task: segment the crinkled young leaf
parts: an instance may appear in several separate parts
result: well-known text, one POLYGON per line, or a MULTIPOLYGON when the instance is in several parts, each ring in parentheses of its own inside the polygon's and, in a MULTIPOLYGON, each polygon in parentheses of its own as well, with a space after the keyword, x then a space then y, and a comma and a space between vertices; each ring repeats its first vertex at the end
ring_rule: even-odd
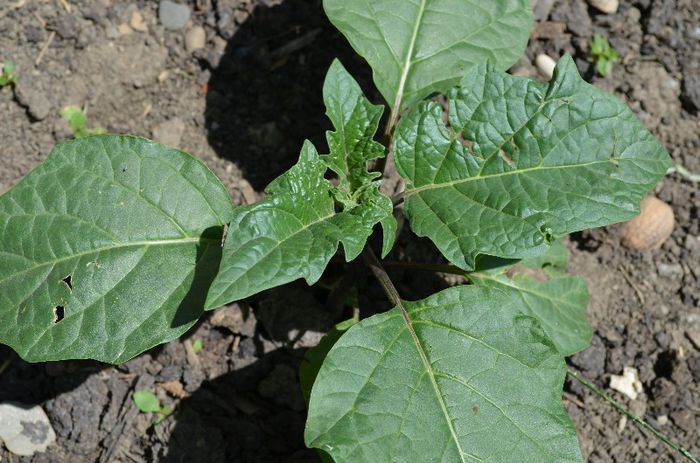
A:
POLYGON ((326 113, 336 130, 327 132, 327 139, 331 154, 321 157, 338 176, 339 182, 335 192, 337 200, 349 207, 353 207, 362 202, 370 203, 386 213, 385 217, 380 221, 384 232, 384 243, 382 255, 386 255, 394 244, 397 226, 393 213, 393 205, 390 198, 380 192, 378 178, 382 173, 368 171, 368 162, 385 156, 385 147, 374 140, 384 107, 371 104, 364 95, 359 85, 338 60, 334 60, 328 72, 324 83, 323 92, 324 101, 327 109, 326 113))
POLYGON ((191 327, 203 311, 204 298, 217 270, 221 253, 220 242, 224 224, 230 220, 232 207, 228 193, 219 180, 201 162, 187 154, 140 138, 121 136, 98 136, 58 144, 45 162, 0 198, 0 342, 9 345, 28 361, 90 358, 113 363, 123 362, 151 347, 178 337, 191 327))
POLYGON ((403 315, 400 307, 364 320, 347 331, 329 352, 313 387, 305 436, 307 445, 325 450, 339 463, 417 461, 474 461, 505 462, 582 461, 574 428, 562 404, 561 393, 566 370, 563 359, 534 319, 520 313, 512 298, 497 289, 470 286, 460 286, 443 291, 419 302, 404 302, 407 314, 403 315))
POLYGON ((336 253, 339 243, 343 244, 346 259, 350 261, 360 254, 374 225, 386 217, 387 213, 380 204, 363 199, 354 207, 339 212, 335 210, 334 189, 324 177, 326 166, 311 143, 306 141, 302 149, 299 162, 267 187, 268 197, 260 202, 236 209, 229 227, 220 267, 207 299, 206 309, 214 309, 231 301, 241 299, 261 291, 301 278, 312 284, 318 280, 332 256, 336 253))
POLYGON ((553 238, 578 230, 601 226, 629 219, 638 214, 640 200, 665 173, 669 164, 668 154, 624 104, 583 81, 571 57, 561 58, 548 85, 496 71, 491 65, 481 65, 468 72, 461 85, 449 92, 449 128, 443 123, 441 106, 434 102, 423 103, 400 121, 395 138, 394 150, 398 172, 407 180, 404 210, 415 233, 429 237, 452 263, 466 270, 473 270, 476 256, 481 253, 506 258, 520 258, 538 255, 546 250, 553 238))
POLYGON ((502 70, 515 63, 525 49, 532 25, 532 16, 528 0, 323 0, 324 8, 329 19, 346 37, 357 52, 367 60, 373 70, 375 84, 386 100, 396 111, 437 91, 444 91, 458 83, 467 68, 490 59, 502 70))
POLYGON ((592 336, 592 329, 586 318, 586 310, 589 298, 585 280, 567 274, 568 251, 561 241, 555 240, 546 254, 524 260, 514 266, 502 267, 496 270, 469 273, 469 280, 475 284, 499 288, 516 299, 516 303, 525 314, 537 318, 543 329, 552 340, 559 352, 565 356, 572 355, 588 346, 592 336))

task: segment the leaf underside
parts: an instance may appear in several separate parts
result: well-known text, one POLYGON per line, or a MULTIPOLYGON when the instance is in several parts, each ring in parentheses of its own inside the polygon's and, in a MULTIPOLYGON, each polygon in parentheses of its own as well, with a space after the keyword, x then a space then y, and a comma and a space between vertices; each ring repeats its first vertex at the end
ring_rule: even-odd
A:
POLYGON ((532 25, 532 15, 528 0, 358 0, 349 2, 345 0, 324 0, 323 5, 329 19, 345 36, 356 51, 367 60, 373 71, 375 84, 391 107, 397 110, 422 99, 434 92, 442 92, 457 84, 467 68, 490 59, 501 69, 506 69, 515 63, 525 49, 532 25))
POLYGON ((180 336, 194 323, 203 311, 204 297, 218 267, 222 226, 229 221, 232 209, 228 193, 219 180, 199 161, 187 154, 140 138, 124 136, 96 136, 57 145, 43 164, 0 198, 0 342, 11 346, 27 361, 90 358, 118 364, 153 346, 180 336))
POLYGON ((592 329, 586 318, 586 309, 589 298, 585 280, 567 274, 568 252, 563 244, 557 239, 544 255, 524 260, 519 264, 494 270, 469 273, 468 278, 472 283, 501 289, 515 299, 515 303, 524 313, 537 319, 545 332, 551 339, 558 351, 564 356, 570 356, 587 347, 592 337, 592 329))
POLYGON ((376 224, 381 223, 385 230, 385 250, 393 245, 396 227, 391 200, 380 192, 376 175, 367 172, 367 161, 384 156, 384 148, 372 140, 381 115, 381 108, 370 104, 363 95, 358 85, 336 60, 330 69, 324 85, 324 97, 328 114, 337 131, 327 133, 331 154, 320 156, 310 142, 305 143, 297 164, 267 187, 268 197, 260 202, 235 209, 224 248, 221 265, 206 302, 207 309, 214 309, 224 304, 300 278, 312 284, 318 280, 341 242, 348 262, 358 256, 376 224), (328 167, 338 174, 338 187, 333 186, 324 178, 328 167), (338 203, 343 211, 335 210, 338 203))
POLYGON ((327 355, 313 388, 305 437, 307 445, 327 451, 336 462, 457 461, 465 462, 582 461, 574 428, 562 404, 561 394, 565 373, 564 361, 534 319, 521 314, 513 299, 499 290, 473 286, 460 286, 443 291, 419 302, 404 302, 408 316, 404 318, 399 308, 364 320, 344 334, 327 355))
POLYGON ((633 218, 638 212, 640 200, 665 173, 669 163, 668 154, 624 104, 583 81, 578 74, 572 59, 568 56, 561 59, 549 85, 499 72, 489 65, 481 65, 469 71, 458 88, 449 91, 448 127, 443 123, 441 106, 435 102, 424 102, 400 121, 394 142, 397 170, 407 182, 404 211, 415 233, 429 237, 452 263, 466 270, 473 270, 476 255, 485 254, 506 258, 525 258, 543 253, 555 237, 583 229, 601 226, 633 218))

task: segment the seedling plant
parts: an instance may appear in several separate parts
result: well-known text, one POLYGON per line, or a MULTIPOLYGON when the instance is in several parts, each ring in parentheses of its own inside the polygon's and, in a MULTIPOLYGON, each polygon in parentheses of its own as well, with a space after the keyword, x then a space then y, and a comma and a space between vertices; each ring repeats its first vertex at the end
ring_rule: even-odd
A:
POLYGON ((11 61, 3 61, 0 76, 0 88, 8 88, 15 85, 19 81, 19 76, 14 73, 14 63, 11 61))
POLYGON ((620 55, 618 51, 609 44, 608 39, 599 34, 596 34, 591 44, 589 59, 595 64, 597 72, 604 77, 608 75, 612 70, 614 64, 620 62, 620 55))
POLYGON ((210 170, 191 155, 137 137, 104 135, 82 138, 56 145, 46 161, 0 198, 0 339, 29 362, 85 358, 118 364, 185 333, 204 312, 300 278, 314 285, 339 249, 347 263, 359 258, 370 268, 393 306, 392 310, 340 324, 307 357, 300 375, 309 406, 305 442, 336 462, 582 461, 575 430, 561 402, 567 357, 585 348, 593 335, 584 315, 588 297, 584 281, 566 274, 567 251, 558 238, 572 232, 627 220, 638 214, 640 201, 669 168, 669 155, 624 104, 582 80, 571 57, 561 58, 549 83, 542 83, 504 73, 523 53, 533 23, 528 0, 420 0, 326 0, 322 3, 331 21, 372 68, 375 83, 388 106, 372 104, 339 61, 332 62, 322 89, 327 115, 334 128, 327 133, 328 153, 322 154, 307 140, 295 165, 268 185, 264 200, 235 208, 226 189, 210 170), (430 239, 446 261, 438 269, 463 275, 468 281, 415 302, 404 299, 379 260, 392 251, 398 230, 395 213, 402 213, 415 234, 430 239), (406 188, 392 199, 380 190, 383 167, 390 155, 406 188), (381 252, 366 243, 376 228, 382 228, 381 252))

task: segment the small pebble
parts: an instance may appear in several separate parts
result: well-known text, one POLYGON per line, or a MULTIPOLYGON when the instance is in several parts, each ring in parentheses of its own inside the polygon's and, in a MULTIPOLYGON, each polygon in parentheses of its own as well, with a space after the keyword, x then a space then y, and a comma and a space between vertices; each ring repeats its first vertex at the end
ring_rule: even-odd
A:
POLYGON ((556 63, 552 58, 545 54, 539 54, 536 58, 535 63, 540 73, 548 79, 552 78, 554 70, 556 63))
POLYGON ((182 135, 185 129, 185 124, 180 118, 174 118, 160 123, 153 129, 152 134, 154 140, 164 145, 175 148, 179 148, 182 135))
POLYGON ((206 34, 204 29, 200 26, 193 26, 187 33, 185 39, 185 44, 187 52, 191 53, 197 50, 204 48, 206 40, 206 34))
POLYGON ((639 395, 642 391, 642 385, 638 378, 638 371, 632 367, 624 367, 623 371, 623 375, 611 375, 610 380, 610 388, 622 393, 632 400, 636 400, 639 395))
POLYGON ((130 20, 130 27, 135 30, 141 32, 147 32, 148 28, 141 13, 138 11, 133 11, 130 20))
POLYGON ((589 4, 600 11, 607 14, 613 14, 617 12, 619 5, 619 0, 588 0, 589 4))
POLYGON ((660 276, 671 279, 678 279, 682 278, 684 274, 682 266, 679 264, 671 264, 661 263, 657 265, 658 269, 658 272, 660 276))
POLYGON ((189 6, 181 4, 168 0, 161 0, 159 7, 159 21, 166 29, 173 30, 179 30, 185 27, 190 17, 191 12, 189 6))
POLYGON ((31 407, 23 405, 3 402, 0 406, 0 439, 11 453, 21 456, 30 456, 37 452, 44 452, 56 439, 55 433, 44 410, 39 405, 31 407))

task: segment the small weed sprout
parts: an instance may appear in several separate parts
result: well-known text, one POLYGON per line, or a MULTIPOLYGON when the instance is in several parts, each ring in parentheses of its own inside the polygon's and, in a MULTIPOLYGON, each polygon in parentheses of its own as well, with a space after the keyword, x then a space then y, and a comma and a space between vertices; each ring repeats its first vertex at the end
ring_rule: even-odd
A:
POLYGON ((620 62, 621 58, 619 52, 609 44, 608 39, 599 34, 596 34, 592 42, 589 57, 590 61, 595 64, 597 72, 604 77, 608 75, 612 70, 614 64, 620 62))

